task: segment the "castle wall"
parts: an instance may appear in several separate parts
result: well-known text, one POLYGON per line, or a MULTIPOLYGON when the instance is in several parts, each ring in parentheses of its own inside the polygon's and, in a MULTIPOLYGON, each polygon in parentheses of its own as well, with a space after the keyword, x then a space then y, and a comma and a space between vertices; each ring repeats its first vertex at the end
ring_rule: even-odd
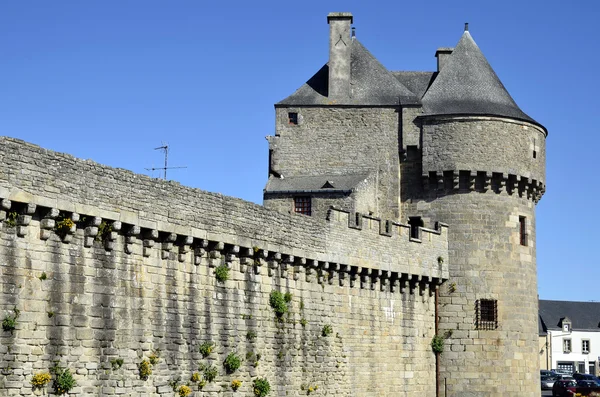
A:
POLYGON ((379 216, 388 219, 399 219, 399 183, 398 179, 400 114, 396 108, 344 108, 340 107, 304 108, 289 108, 277 107, 276 112, 276 136, 271 138, 272 160, 273 168, 279 173, 285 176, 357 173, 366 171, 375 173, 377 184, 379 216), (298 112, 298 125, 288 123, 288 112, 298 112))
POLYGON ((319 392, 350 396, 433 394, 435 374, 430 342, 434 332, 433 290, 448 275, 446 262, 437 261, 448 256, 447 229, 422 230, 420 241, 410 240, 407 226, 370 217, 358 218, 343 210, 331 210, 327 220, 273 212, 248 202, 156 180, 45 150, 14 139, 0 137, 0 217, 5 219, 0 230, 0 314, 9 317, 16 307, 20 312, 14 332, 0 331, 0 395, 31 395, 31 375, 52 368, 54 360, 74 371, 78 385, 74 393, 88 395, 174 395, 168 381, 179 378, 185 384, 199 364, 214 365, 220 374, 203 389, 216 394, 229 394, 232 379, 243 380, 242 393, 251 392, 251 380, 265 376, 272 385, 271 395, 306 395, 307 387, 319 385, 319 392), (272 290, 292 293, 289 313, 278 320, 268 302, 272 290), (148 380, 140 380, 137 365, 155 351, 160 358, 148 380), (236 352, 245 362, 234 374, 226 375, 222 363, 229 352, 236 352), (57 233, 56 224, 62 214, 76 223, 64 234, 57 233), (216 344, 215 352, 203 359, 197 346, 209 340, 216 344), (229 280, 217 282, 214 270, 221 265, 229 269, 229 280), (331 325, 333 333, 323 337, 324 325, 331 325), (123 359, 123 366, 113 369, 113 360, 123 359), (101 227, 112 226, 112 231, 102 234, 101 227))

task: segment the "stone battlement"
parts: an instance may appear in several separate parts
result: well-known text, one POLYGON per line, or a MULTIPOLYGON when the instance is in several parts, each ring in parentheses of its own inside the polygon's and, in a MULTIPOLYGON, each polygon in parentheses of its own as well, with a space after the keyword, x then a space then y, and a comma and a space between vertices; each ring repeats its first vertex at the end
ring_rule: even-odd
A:
POLYGON ((112 234, 104 247, 113 249, 118 234, 124 235, 124 252, 130 254, 140 239, 144 257, 152 255, 152 250, 159 250, 162 259, 168 259, 171 253, 176 253, 180 261, 199 262, 203 255, 215 260, 240 258, 243 264, 257 264, 253 267, 258 273, 263 263, 272 271, 279 268, 285 277, 289 268, 295 268, 295 278, 302 272, 320 269, 329 273, 331 280, 335 271, 342 284, 347 275, 351 281, 368 274, 374 283, 381 278, 381 286, 393 290, 404 281, 415 280, 436 284, 447 278, 447 228, 442 224, 438 230, 421 229, 419 239, 410 238, 409 226, 368 216, 351 216, 348 212, 332 208, 326 221, 294 214, 282 214, 245 201, 199 190, 78 159, 68 155, 57 153, 11 138, 0 138, 0 156, 2 160, 0 180, 1 218, 9 211, 18 211, 17 234, 23 237, 32 218, 40 220, 40 239, 46 239, 56 226, 56 220, 60 212, 77 224, 63 239, 70 242, 69 236, 81 229, 84 234, 84 246, 91 246, 102 222, 111 226, 112 234))

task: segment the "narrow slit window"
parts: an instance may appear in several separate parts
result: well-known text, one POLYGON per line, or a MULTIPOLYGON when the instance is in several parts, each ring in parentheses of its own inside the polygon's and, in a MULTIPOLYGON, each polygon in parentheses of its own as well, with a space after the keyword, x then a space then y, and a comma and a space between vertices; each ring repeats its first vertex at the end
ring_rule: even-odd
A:
POLYGON ((296 112, 289 112, 288 115, 288 123, 291 125, 297 125, 298 123, 298 113, 296 112))
POLYGON ((533 158, 536 159, 537 157, 537 151, 535 150, 533 150, 533 158))
POLYGON ((301 196, 299 197, 294 197, 294 212, 310 216, 312 211, 311 206, 311 197, 301 196))
POLYGON ((482 299, 477 301, 476 308, 476 329, 483 330, 493 330, 498 328, 498 319, 497 304, 497 300, 487 299, 482 299))
POLYGON ((520 239, 520 243, 523 247, 528 245, 527 236, 526 221, 526 217, 520 216, 519 219, 519 227, 520 239))

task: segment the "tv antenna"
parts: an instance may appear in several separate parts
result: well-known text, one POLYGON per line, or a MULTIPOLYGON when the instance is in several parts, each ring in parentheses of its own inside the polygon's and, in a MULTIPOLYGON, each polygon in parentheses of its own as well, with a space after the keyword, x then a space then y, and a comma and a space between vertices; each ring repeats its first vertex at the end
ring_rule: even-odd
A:
POLYGON ((163 179, 167 181, 167 170, 170 169, 178 169, 187 168, 186 166, 182 166, 168 167, 168 152, 169 148, 168 144, 162 144, 164 145, 154 148, 154 150, 163 150, 164 152, 164 167, 159 167, 145 168, 145 169, 150 171, 163 170, 163 179))

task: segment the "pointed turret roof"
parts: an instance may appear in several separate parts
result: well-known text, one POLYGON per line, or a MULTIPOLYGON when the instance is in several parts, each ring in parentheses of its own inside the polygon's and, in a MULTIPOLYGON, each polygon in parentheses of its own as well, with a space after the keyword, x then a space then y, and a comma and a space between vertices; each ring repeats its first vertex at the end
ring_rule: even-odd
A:
POLYGON ((508 92, 467 30, 466 29, 460 40, 447 61, 422 99, 424 115, 490 115, 506 117, 527 121, 540 125, 520 109, 508 92))
POLYGON ((420 104, 419 100, 416 95, 407 88, 370 53, 357 39, 353 37, 351 52, 351 76, 350 80, 351 92, 347 102, 342 103, 338 102, 333 103, 328 97, 328 65, 325 65, 293 94, 281 101, 276 105, 324 105, 328 104, 347 105, 376 105, 420 104))

